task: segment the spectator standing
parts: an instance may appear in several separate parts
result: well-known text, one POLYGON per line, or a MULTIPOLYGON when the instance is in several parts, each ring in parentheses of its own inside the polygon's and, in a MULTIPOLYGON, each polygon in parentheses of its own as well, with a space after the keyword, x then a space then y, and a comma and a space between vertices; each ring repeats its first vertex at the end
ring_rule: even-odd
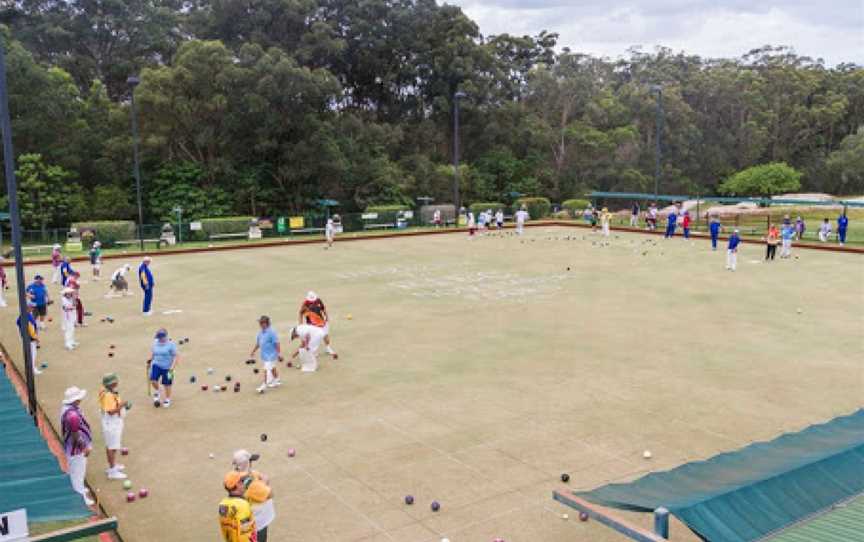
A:
POLYGON ((689 239, 691 219, 689 211, 684 211, 683 214, 682 222, 683 234, 685 239, 689 239))
POLYGON ((638 202, 633 202, 631 209, 630 223, 630 227, 638 227, 638 219, 640 212, 640 207, 638 202))
POLYGON ((80 408, 80 404, 86 395, 86 391, 73 386, 65 390, 61 415, 61 427, 64 449, 68 467, 68 472, 73 489, 81 495, 87 506, 92 506, 96 503, 90 496, 85 484, 87 460, 92 450, 92 439, 90 427, 80 408))
POLYGON ((664 237, 669 238, 674 237, 675 231, 676 230, 678 217, 677 212, 677 207, 673 206, 669 213, 667 217, 667 226, 666 231, 664 237))
POLYGON ((601 214, 601 221, 602 235, 605 237, 609 237, 610 233, 610 225, 611 215, 606 207, 603 207, 601 214))

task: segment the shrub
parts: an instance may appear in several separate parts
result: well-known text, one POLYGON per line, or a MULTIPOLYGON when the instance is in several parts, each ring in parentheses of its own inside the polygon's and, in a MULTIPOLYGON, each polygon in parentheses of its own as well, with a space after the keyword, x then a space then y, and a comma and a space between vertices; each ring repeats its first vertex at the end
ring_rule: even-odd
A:
POLYGON ((496 202, 488 202, 484 203, 483 202, 479 203, 474 203, 469 206, 469 210, 475 214, 475 216, 481 212, 491 209, 493 213, 499 209, 503 209, 506 207, 504 204, 496 202))
POLYGON ((562 204, 562 209, 563 209, 570 213, 570 216, 575 217, 581 216, 585 208, 591 206, 590 201, 583 199, 567 199, 562 204))
POLYGON ((383 204, 381 205, 371 205, 366 208, 364 212, 367 213, 376 213, 383 214, 392 213, 394 214, 403 211, 411 210, 408 205, 398 204, 383 204))
POLYGON ((233 217, 205 218, 200 220, 203 231, 208 237, 215 234, 243 233, 248 231, 250 224, 256 218, 249 216, 235 216, 233 217))
POLYGON ((115 245, 117 241, 136 239, 136 223, 132 221, 92 221, 90 222, 76 222, 71 225, 80 232, 87 230, 93 230, 95 233, 93 240, 99 240, 105 248, 115 245))
POLYGON ((548 217, 551 211, 551 203, 548 198, 540 197, 525 197, 517 199, 514 203, 513 208, 514 212, 519 209, 524 205, 529 214, 532 219, 536 219, 548 217))

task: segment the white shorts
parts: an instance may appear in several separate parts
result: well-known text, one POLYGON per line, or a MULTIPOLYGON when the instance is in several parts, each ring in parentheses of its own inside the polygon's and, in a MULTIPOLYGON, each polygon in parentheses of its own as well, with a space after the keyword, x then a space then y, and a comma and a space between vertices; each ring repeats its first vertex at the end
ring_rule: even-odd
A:
POLYGON ((276 364, 276 361, 262 361, 265 371, 272 371, 276 364))
POLYGON ((330 331, 329 326, 329 320, 321 329, 323 330, 324 334, 324 336, 328 336, 330 331))
POLYGON ((122 448, 122 436, 124 425, 122 417, 103 414, 102 421, 103 434, 106 448, 110 450, 117 450, 122 448))

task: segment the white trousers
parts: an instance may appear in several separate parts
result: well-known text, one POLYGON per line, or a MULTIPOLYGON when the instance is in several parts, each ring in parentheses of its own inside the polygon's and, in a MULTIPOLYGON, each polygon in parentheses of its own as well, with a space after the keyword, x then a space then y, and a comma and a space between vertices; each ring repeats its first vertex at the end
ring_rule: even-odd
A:
POLYGON ((4 289, 2 285, 0 285, 0 307, 6 307, 7 305, 4 294, 4 289))
POLYGON ((58 267, 53 267, 52 276, 51 282, 54 284, 59 284, 61 276, 60 271, 60 266, 56 266, 58 267))
POLYGON ((630 226, 632 227, 636 227, 638 224, 638 215, 632 215, 631 213, 630 222, 630 226))
POLYGON ((522 235, 524 231, 524 223, 522 222, 517 222, 516 228, 517 234, 522 235))
POLYGON ((75 327, 77 316, 75 311, 64 311, 62 324, 61 326, 64 332, 64 337, 65 347, 68 349, 74 348, 75 344, 75 327))
POLYGON ((34 370, 38 367, 37 360, 38 350, 36 342, 31 340, 30 344, 31 358, 32 363, 34 370))
POLYGON ((821 242, 827 242, 829 234, 822 231, 820 231, 819 234, 819 238, 821 242))
POLYGON ((791 247, 792 243, 791 239, 783 239, 782 241, 780 258, 786 258, 790 257, 791 253, 791 247))
POLYGON ((313 351, 306 348, 299 348, 299 356, 302 372, 316 372, 318 367, 317 350, 313 351))
POLYGON ((728 248, 727 253, 727 259, 726 268, 734 271, 737 266, 737 251, 728 248))
POLYGON ((74 490, 83 496, 87 496, 87 489, 84 483, 86 473, 87 461, 87 457, 82 454, 72 456, 68 455, 67 454, 68 472, 71 484, 74 490))
POLYGON ((610 234, 610 228, 609 223, 603 223, 602 227, 602 231, 603 235, 604 236, 608 237, 610 234))

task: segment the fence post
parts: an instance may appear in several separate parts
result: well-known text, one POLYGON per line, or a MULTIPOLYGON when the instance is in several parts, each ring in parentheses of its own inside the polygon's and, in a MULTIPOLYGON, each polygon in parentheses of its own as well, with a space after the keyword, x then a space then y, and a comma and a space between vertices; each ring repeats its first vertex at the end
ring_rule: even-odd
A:
POLYGON ((654 533, 665 539, 669 539, 669 511, 663 507, 659 507, 654 512, 654 533))

